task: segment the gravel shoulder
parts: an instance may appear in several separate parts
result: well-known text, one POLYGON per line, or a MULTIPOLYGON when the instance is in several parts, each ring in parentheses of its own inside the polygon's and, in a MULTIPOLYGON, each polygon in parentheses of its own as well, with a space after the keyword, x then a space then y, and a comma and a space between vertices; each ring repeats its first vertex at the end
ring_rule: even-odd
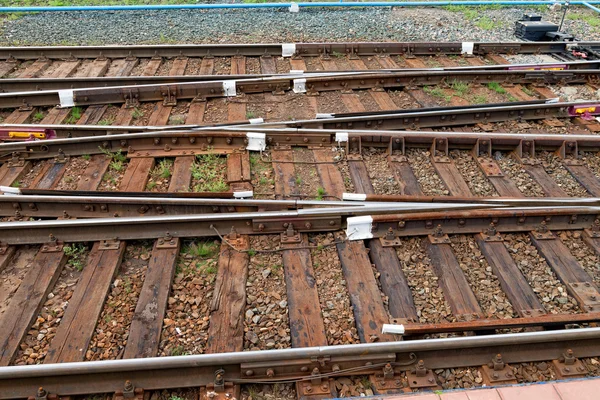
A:
MULTIPOLYGON (((101 12, 45 13, 5 16, 0 18, 0 41, 2 45, 76 45, 168 43, 236 43, 339 41, 514 41, 513 25, 524 13, 539 13, 547 21, 559 23, 562 13, 559 7, 506 7, 470 8, 453 6, 440 8, 356 8, 348 9, 332 8, 328 9, 318 8, 303 9, 298 13, 291 13, 284 9, 136 11, 101 12)), ((594 12, 582 7, 571 7, 564 24, 566 31, 584 40, 596 40, 600 38, 599 20, 594 12)))

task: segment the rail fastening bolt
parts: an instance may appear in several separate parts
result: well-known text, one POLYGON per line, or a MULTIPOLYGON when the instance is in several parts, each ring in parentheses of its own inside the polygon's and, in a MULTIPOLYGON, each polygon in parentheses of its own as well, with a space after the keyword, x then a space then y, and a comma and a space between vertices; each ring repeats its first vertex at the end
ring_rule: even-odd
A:
POLYGON ((245 372, 246 376, 252 376, 254 375, 254 371, 252 370, 248 370, 245 372))
POLYGON ((434 383, 434 379, 435 378, 431 377, 429 378, 428 379, 429 384, 430 383, 434 383))
POLYGON ((497 379, 499 378, 499 374, 495 372, 492 374, 492 378, 497 379))
POLYGON ((307 386, 306 385, 305 390, 307 393, 311 393, 313 390, 311 386, 307 386))
POLYGON ((570 371, 570 368, 569 367, 565 367, 564 369, 563 367, 563 371, 567 373, 571 372, 570 371))
POLYGON ((271 378, 275 376, 275 373, 273 369, 267 369, 266 373, 267 377, 271 378))

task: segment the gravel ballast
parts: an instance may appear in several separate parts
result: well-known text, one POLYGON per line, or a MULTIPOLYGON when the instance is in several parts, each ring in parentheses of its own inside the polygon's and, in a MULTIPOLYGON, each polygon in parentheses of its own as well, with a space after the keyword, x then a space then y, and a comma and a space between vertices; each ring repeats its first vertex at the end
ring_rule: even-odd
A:
MULTIPOLYGON (((9 18, 0 18, 0 41, 4 45, 83 45, 161 43, 236 43, 338 41, 514 41, 514 23, 525 13, 540 13, 546 21, 559 23, 563 11, 542 6, 534 8, 468 8, 464 7, 440 8, 357 8, 348 9, 330 8, 304 8, 298 13, 291 13, 284 9, 134 11, 96 12, 61 12, 30 14, 9 18)), ((563 29, 583 40, 599 40, 600 30, 587 21, 596 17, 593 11, 578 7, 571 7, 563 29)))

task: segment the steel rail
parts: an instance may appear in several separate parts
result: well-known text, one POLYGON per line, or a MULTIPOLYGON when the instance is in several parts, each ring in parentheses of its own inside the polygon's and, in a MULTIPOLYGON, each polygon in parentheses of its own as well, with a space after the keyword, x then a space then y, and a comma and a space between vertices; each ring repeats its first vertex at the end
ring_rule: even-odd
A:
MULTIPOLYGON (((91 46, 62 46, 0 47, 0 60, 34 60, 40 58, 58 59, 60 60, 78 58, 96 59, 100 57, 115 58, 135 57, 140 58, 163 57, 209 57, 213 56, 223 57, 240 55, 247 56, 284 56, 283 47, 287 44, 275 43, 273 44, 181 44, 177 45, 91 46)), ((292 46, 292 56, 310 56, 331 55, 335 53, 348 54, 352 56, 367 55, 431 55, 442 54, 459 55, 463 54, 463 42, 350 42, 348 43, 297 43, 292 46)), ((483 55, 491 53, 508 54, 518 53, 529 54, 548 54, 565 52, 575 46, 595 49, 600 48, 600 42, 591 41, 583 42, 472 42, 472 55, 483 55)))
POLYGON ((336 129, 309 129, 287 128, 279 129, 250 125, 242 127, 205 128, 212 130, 152 131, 138 133, 53 139, 41 141, 11 142, 0 143, 0 159, 13 167, 22 165, 25 160, 32 160, 85 155, 122 151, 130 157, 171 156, 200 154, 207 153, 226 154, 246 149, 248 132, 259 132, 265 134, 265 143, 269 146, 283 145, 328 147, 332 146, 353 147, 352 152, 360 153, 360 146, 388 147, 390 154, 402 153, 406 147, 415 147, 426 148, 431 147, 434 141, 441 139, 448 143, 448 149, 464 149, 471 150, 478 146, 478 154, 491 156, 494 151, 520 151, 529 150, 529 156, 535 156, 535 151, 571 149, 563 155, 576 157, 578 151, 600 151, 600 136, 584 134, 530 134, 475 132, 358 130, 345 132, 349 137, 340 142, 336 141, 336 135, 341 131, 336 129))
POLYGON ((142 102, 163 101, 167 104, 173 104, 180 100, 200 99, 235 96, 241 93, 249 94, 274 92, 279 93, 287 91, 314 93, 326 91, 393 88, 436 85, 447 82, 473 82, 484 83, 497 82, 505 84, 551 84, 584 83, 599 77, 600 73, 598 69, 582 70, 492 70, 486 71, 466 70, 393 72, 381 73, 376 71, 364 72, 315 74, 307 75, 302 74, 233 80, 218 80, 104 87, 0 93, 0 108, 13 108, 23 106, 51 106, 60 105, 66 107, 124 103, 132 106, 142 102), (298 89, 299 79, 305 89, 298 89), (225 85, 232 85, 234 93, 225 85), (69 100, 63 100, 67 91, 69 100))
POLYGON ((160 216, 50 220, 6 222, 0 222, 0 241, 9 244, 38 244, 57 240, 65 242, 80 242, 85 241, 151 239, 177 237, 209 237, 228 233, 231 229, 240 234, 254 234, 281 233, 287 231, 291 226, 299 232, 322 232, 339 230, 343 224, 343 217, 379 213, 403 212, 408 213, 431 211, 440 209, 469 210, 489 208, 489 205, 475 203, 446 205, 430 204, 405 203, 394 205, 389 204, 330 208, 312 208, 282 211, 232 212, 160 216))
MULTIPOLYGON (((254 234, 281 233, 290 229, 290 225, 299 232, 325 232, 338 230, 344 227, 350 240, 430 235, 442 233, 453 234, 470 234, 490 231, 499 232, 515 232, 589 229, 595 232, 600 230, 599 206, 508 207, 479 203, 463 204, 404 203, 391 205, 387 204, 337 208, 310 208, 286 211, 250 212, 230 212, 187 215, 53 220, 5 222, 0 222, 0 241, 12 245, 48 243, 48 241, 79 242, 85 241, 151 239, 175 237, 210 237, 219 234, 223 235, 234 229, 239 234, 254 234), (362 228, 360 235, 356 235, 356 217, 367 217, 368 229, 362 228)), ((360 218, 361 224, 365 223, 364 218, 360 218)))
POLYGON ((338 376, 348 374, 347 369, 361 367, 365 373, 381 371, 384 365, 389 362, 399 371, 411 370, 418 359, 423 361, 426 367, 431 369, 476 366, 486 364, 497 354, 502 354, 503 361, 509 363, 544 361, 559 358, 567 349, 571 349, 576 357, 591 357, 600 355, 600 348, 597 344, 600 337, 600 328, 516 333, 488 336, 473 336, 436 339, 411 340, 259 351, 148 358, 0 367, 0 399, 22 398, 35 395, 40 387, 50 393, 66 396, 71 395, 113 392, 122 390, 126 380, 134 383, 136 388, 147 390, 204 386, 214 382, 215 370, 222 369, 226 382, 245 383, 309 378, 314 366, 318 366, 322 374, 328 374, 339 368, 338 376), (274 373, 275 378, 267 378, 267 372, 274 373), (365 363, 373 366, 365 370, 365 363))
MULTIPOLYGON (((68 89, 79 89, 97 87, 114 87, 134 85, 144 85, 209 81, 252 79, 287 76, 290 74, 244 74, 242 75, 191 75, 169 76, 129 76, 46 78, 7 78, 0 81, 2 85, 0 93, 68 89)), ((413 72, 470 71, 519 70, 535 71, 540 70, 596 70, 600 68, 600 61, 595 60, 591 61, 549 62, 539 63, 507 64, 472 66, 464 66, 429 68, 409 68, 366 70, 342 70, 334 71, 338 74, 363 73, 402 73, 413 72)), ((304 71, 301 75, 308 76, 321 75, 323 71, 304 71)))

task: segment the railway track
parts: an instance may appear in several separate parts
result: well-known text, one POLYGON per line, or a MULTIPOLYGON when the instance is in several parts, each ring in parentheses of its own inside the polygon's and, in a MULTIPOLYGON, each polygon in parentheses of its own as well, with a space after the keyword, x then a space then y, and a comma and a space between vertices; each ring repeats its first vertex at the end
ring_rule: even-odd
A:
MULTIPOLYGON (((319 97, 287 93, 291 107, 269 112, 276 96, 264 93, 170 105, 154 98, 131 108, 94 104, 66 123, 74 109, 53 108, 37 125, 64 138, 1 144, 0 231, 0 399, 101 394, 141 398, 153 391, 169 389, 186 398, 237 398, 252 395, 253 385, 277 384, 278 397, 312 398, 500 384, 598 375, 600 299, 599 138, 593 114, 594 102, 546 102, 557 94, 534 85, 526 86, 499 84, 468 87, 516 97, 494 97, 499 104, 472 107, 448 85, 447 101, 418 87, 398 93, 390 90, 321 91, 319 97), (107 112, 117 115, 110 125, 91 126, 105 119, 107 112), (165 130, 172 115, 185 115, 183 120, 165 130), (266 124, 239 124, 262 116, 266 124), (384 324, 392 324, 397 333, 383 333, 384 324), (408 100, 401 114, 397 95, 408 100), (453 115, 469 116, 449 123, 453 115)), ((105 57, 200 57, 208 53, 243 61, 266 54, 279 57, 282 47, 186 46, 179 48, 103 49, 105 57)), ((325 61, 343 62, 334 52, 367 57, 384 52, 381 45, 295 47, 304 60, 325 54, 325 61)), ((504 52, 549 52, 566 58, 564 43, 529 44, 503 44, 504 52)), ((406 46, 414 56, 462 52, 456 43, 436 47, 406 46)), ((40 107, 11 111, 4 123, 22 129, 40 107)), ((41 50, 13 49, 17 63, 37 59, 41 50)), ((501 50, 500 45, 474 44, 475 56, 501 50)), ((66 49, 45 50, 50 61, 64 58, 66 49)), ((409 62, 459 62, 444 55, 409 62)), ((97 50, 82 49, 72 57, 97 58, 97 50)), ((399 45, 388 45, 386 54, 408 53, 399 45)), ((389 65, 390 56, 368 60, 389 65)), ((509 64, 494 56, 485 56, 496 64, 509 64)), ((594 83, 587 79, 577 87, 584 90, 594 83)))

